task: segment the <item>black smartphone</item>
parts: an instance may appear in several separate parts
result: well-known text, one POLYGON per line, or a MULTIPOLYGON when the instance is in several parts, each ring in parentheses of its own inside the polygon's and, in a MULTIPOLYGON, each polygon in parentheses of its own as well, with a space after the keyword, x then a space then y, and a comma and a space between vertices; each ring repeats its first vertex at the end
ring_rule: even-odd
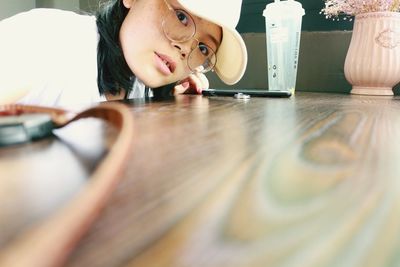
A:
POLYGON ((237 88, 239 89, 204 89, 202 90, 202 94, 208 96, 234 96, 239 93, 256 97, 289 97, 293 94, 289 91, 271 91, 259 89, 241 89, 237 88))

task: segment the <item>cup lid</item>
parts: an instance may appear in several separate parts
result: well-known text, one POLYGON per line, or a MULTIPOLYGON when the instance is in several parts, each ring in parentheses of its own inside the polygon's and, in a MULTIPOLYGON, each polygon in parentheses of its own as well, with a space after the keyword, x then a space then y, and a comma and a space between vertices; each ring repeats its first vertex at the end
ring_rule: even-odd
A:
POLYGON ((263 16, 266 17, 275 17, 279 18, 286 17, 299 16, 303 16, 305 13, 305 11, 301 3, 293 0, 279 1, 281 0, 275 0, 275 2, 273 3, 267 4, 266 7, 263 12, 263 16))

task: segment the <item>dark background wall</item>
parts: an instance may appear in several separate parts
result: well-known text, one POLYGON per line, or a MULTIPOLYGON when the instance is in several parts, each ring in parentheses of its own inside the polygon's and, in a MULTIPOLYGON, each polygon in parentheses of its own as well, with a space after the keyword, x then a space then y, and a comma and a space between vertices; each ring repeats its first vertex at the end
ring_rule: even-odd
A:
MULTIPOLYGON (((351 38, 353 22, 346 20, 334 21, 331 19, 326 19, 324 15, 320 13, 325 4, 325 0, 298 0, 302 5, 305 10, 305 16, 303 17, 299 59, 299 63, 296 87, 296 91, 302 91, 348 93, 351 89, 351 85, 346 81, 344 74, 344 63, 347 51, 351 38)), ((215 74, 209 74, 210 86, 218 88, 229 88, 240 87, 247 88, 264 89, 268 88, 265 25, 265 19, 262 14, 267 4, 273 2, 273 0, 243 0, 241 17, 237 28, 242 35, 248 49, 248 65, 244 76, 239 83, 233 86, 228 86, 219 81, 215 74)))
MULTIPOLYGON (((325 4, 325 0, 296 0, 301 3, 305 11, 302 24, 302 32, 299 59, 299 64, 296 87, 297 91, 349 93, 351 89, 351 85, 346 81, 344 73, 344 63, 351 38, 353 25, 353 21, 346 20, 334 21, 331 19, 326 19, 324 15, 320 13, 325 4)), ((265 20, 262 14, 266 5, 273 2, 273 0, 243 0, 241 17, 237 28, 242 35, 248 49, 248 66, 244 76, 240 82, 233 86, 228 86, 219 81, 215 74, 209 74, 210 86, 218 88, 232 88, 236 87, 245 88, 268 89, 265 26, 265 20)), ((395 90, 396 94, 400 94, 399 85, 395 90)))
MULTIPOLYGON (((303 19, 303 31, 321 31, 344 30, 351 30, 353 23, 348 21, 334 21, 326 19, 324 15, 319 13, 324 6, 325 2, 324 0, 299 0, 306 12, 306 14, 303 19)), ((264 17, 261 15, 267 4, 274 2, 273 0, 243 0, 242 13, 238 28, 240 32, 265 32, 264 17)))

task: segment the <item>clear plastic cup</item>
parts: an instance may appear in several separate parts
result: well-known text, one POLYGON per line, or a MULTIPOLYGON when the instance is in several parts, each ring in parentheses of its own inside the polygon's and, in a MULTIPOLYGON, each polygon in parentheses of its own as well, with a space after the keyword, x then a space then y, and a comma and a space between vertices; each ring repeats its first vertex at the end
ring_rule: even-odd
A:
POLYGON ((274 2, 267 5, 263 13, 266 24, 266 39, 268 66, 268 84, 269 90, 276 91, 290 91, 294 94, 297 74, 298 61, 300 42, 302 17, 305 13, 300 2, 292 0, 281 1, 279 0, 275 0, 274 2))

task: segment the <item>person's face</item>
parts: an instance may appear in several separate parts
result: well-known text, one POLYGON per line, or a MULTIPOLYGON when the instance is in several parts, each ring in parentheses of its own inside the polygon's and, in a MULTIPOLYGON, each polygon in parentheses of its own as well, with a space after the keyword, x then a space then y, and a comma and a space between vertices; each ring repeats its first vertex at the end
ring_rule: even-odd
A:
MULTIPOLYGON (((187 57, 192 48, 197 42, 195 39, 208 45, 216 51, 220 44, 222 37, 222 30, 219 26, 192 15, 196 26, 196 33, 193 39, 180 43, 169 40, 165 35, 161 25, 166 12, 171 12, 167 7, 164 0, 123 0, 124 5, 129 11, 121 26, 119 37, 124 56, 127 63, 130 68, 135 75, 148 86, 154 88, 175 82, 187 77, 191 73, 187 63, 187 57)), ((167 0, 172 8, 186 10, 175 0, 167 0)))

